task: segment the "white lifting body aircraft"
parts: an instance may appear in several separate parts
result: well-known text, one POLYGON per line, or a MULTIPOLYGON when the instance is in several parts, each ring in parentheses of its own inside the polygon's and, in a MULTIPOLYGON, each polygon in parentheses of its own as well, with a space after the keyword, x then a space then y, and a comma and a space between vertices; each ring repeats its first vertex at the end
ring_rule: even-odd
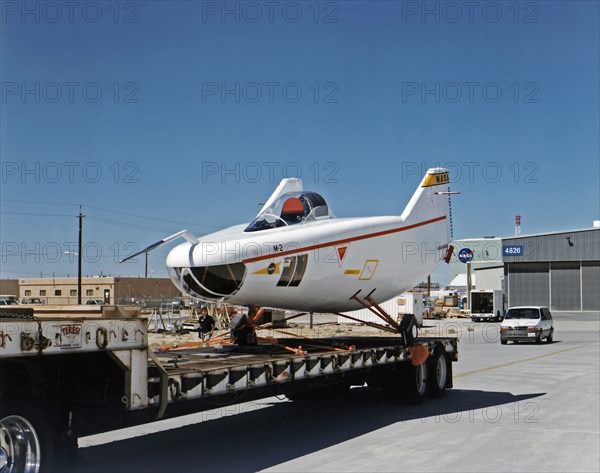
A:
POLYGON ((428 276, 442 260, 448 261, 451 255, 451 227, 449 175, 447 168, 431 168, 426 174, 401 215, 358 218, 335 218, 322 195, 304 190, 301 179, 289 178, 282 181, 250 224, 237 225, 199 238, 184 230, 162 240, 127 258, 132 258, 178 238, 187 240, 170 251, 166 261, 170 276, 179 289, 193 297, 212 302, 226 302, 233 305, 269 307, 309 312, 344 312, 375 305, 377 301, 385 301, 414 286, 428 276))

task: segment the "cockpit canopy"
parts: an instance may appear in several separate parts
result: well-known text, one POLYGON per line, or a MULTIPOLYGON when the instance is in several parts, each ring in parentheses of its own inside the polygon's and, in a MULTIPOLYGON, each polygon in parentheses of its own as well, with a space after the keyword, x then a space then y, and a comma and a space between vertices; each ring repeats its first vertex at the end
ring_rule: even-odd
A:
POLYGON ((300 192, 292 192, 283 194, 266 209, 259 214, 248 226, 244 231, 251 232, 280 227, 305 223, 312 221, 336 218, 329 211, 328 205, 323 197, 319 193, 302 191, 300 192))

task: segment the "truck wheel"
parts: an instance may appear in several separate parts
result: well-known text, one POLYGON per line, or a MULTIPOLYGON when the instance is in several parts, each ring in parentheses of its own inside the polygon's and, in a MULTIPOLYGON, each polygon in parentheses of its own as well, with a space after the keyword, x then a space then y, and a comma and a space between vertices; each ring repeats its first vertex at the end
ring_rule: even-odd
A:
POLYGON ((444 349, 442 347, 438 346, 434 351, 431 361, 429 362, 428 371, 429 375, 427 381, 429 391, 433 397, 440 398, 444 396, 451 368, 450 363, 444 349))
POLYGON ((419 404, 423 402, 427 389, 427 375, 428 377, 427 363, 422 363, 421 365, 415 366, 409 365, 406 374, 403 384, 403 399, 414 404, 419 404))
POLYGON ((540 332, 535 339, 535 343, 539 344, 542 343, 542 331, 540 331, 540 332))
POLYGON ((506 340, 501 339, 501 344, 503 345, 507 345, 508 341, 506 340))
POLYGON ((389 377, 383 387, 383 395, 385 400, 394 403, 400 401, 408 402, 414 404, 419 404, 423 402, 427 389, 427 362, 417 366, 412 366, 411 362, 405 362, 389 377))
POLYGON ((553 335, 554 329, 552 328, 546 340, 547 343, 552 343, 553 341, 553 335))
POLYGON ((417 366, 413 366, 409 361, 400 367, 395 377, 387 382, 383 388, 384 398, 390 402, 404 401, 413 404, 419 404, 423 402, 427 389, 427 362, 417 366))
POLYGON ((46 471, 51 471, 54 463, 54 451, 51 431, 43 415, 34 408, 31 408, 24 403, 21 407, 1 409, 0 418, 0 472, 5 473, 36 473, 46 471))

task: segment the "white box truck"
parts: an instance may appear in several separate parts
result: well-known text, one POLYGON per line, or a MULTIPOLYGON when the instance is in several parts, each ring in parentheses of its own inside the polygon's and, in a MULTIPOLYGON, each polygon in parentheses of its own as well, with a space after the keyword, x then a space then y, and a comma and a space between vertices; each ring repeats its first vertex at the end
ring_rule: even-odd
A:
POLYGON ((470 309, 472 321, 476 322, 485 320, 492 321, 501 321, 503 317, 504 311, 503 290, 472 290, 470 294, 470 309))

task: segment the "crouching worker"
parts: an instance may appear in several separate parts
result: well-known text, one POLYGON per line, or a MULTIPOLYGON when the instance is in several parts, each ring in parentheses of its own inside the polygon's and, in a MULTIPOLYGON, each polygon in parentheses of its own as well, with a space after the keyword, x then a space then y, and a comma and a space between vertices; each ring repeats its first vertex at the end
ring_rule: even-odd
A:
POLYGON ((206 341, 210 339, 214 333, 215 327, 215 321, 212 316, 208 315, 208 311, 206 307, 202 307, 200 312, 199 323, 199 337, 202 341, 206 341))

